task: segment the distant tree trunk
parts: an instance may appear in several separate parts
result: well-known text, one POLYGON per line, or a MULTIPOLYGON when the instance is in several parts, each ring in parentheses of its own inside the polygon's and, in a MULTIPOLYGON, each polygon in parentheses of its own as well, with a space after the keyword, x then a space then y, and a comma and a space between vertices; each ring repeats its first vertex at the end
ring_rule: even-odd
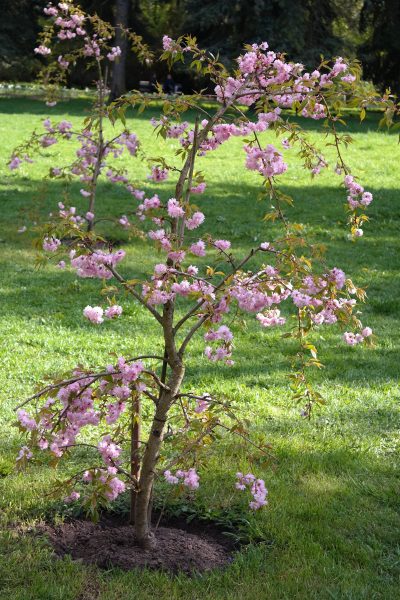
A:
POLYGON ((128 27, 128 23, 130 0, 115 0, 115 13, 114 24, 116 29, 115 32, 115 45, 121 47, 121 54, 118 61, 113 64, 111 83, 111 88, 109 101, 113 101, 126 92, 126 68, 127 44, 127 40, 122 30, 123 29, 128 27))

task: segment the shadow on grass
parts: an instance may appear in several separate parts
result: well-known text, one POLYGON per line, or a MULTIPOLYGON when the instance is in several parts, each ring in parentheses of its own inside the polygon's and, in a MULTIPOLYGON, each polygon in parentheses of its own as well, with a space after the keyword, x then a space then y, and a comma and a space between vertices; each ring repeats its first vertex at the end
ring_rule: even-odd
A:
MULTIPOLYGON (((54 107, 47 107, 44 100, 27 97, 15 98, 0 98, 0 113, 7 114, 29 114, 43 117, 60 116, 83 116, 90 111, 92 104, 91 99, 78 99, 62 100, 54 107)), ((379 122, 382 117, 382 113, 374 111, 368 111, 365 120, 361 122, 357 113, 345 113, 343 117, 346 125, 337 122, 336 127, 339 132, 344 132, 362 134, 367 134, 372 131, 397 135, 396 130, 379 128, 379 122)), ((283 111, 282 115, 291 121, 299 124, 305 131, 322 132, 326 131, 322 121, 295 116, 291 111, 283 111)), ((149 107, 144 113, 139 113, 135 108, 129 107, 126 113, 128 118, 148 121, 153 116, 158 116, 162 110, 160 102, 156 100, 154 105, 149 107)), ((184 115, 184 119, 194 123, 197 112, 189 109, 184 115)), ((211 105, 210 111, 211 115, 218 109, 219 104, 211 105)), ((256 116, 252 111, 248 113, 251 120, 255 120, 256 116)))

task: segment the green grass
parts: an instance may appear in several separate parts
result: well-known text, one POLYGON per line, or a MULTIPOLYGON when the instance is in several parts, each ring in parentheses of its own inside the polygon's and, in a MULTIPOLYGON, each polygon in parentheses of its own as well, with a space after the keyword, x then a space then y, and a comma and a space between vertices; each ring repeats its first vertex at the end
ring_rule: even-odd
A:
MULTIPOLYGON (((197 510, 229 514, 229 507, 241 501, 232 491, 232 474, 238 469, 252 469, 266 480, 270 496, 269 508, 248 516, 250 532, 266 541, 246 548, 225 571, 191 579, 150 572, 98 571, 66 559, 55 560, 47 543, 29 532, 29 527, 63 508, 47 495, 59 473, 36 467, 22 475, 13 473, 13 463, 22 439, 13 426, 13 408, 44 375, 65 370, 79 363, 103 366, 112 351, 127 355, 160 350, 156 330, 146 314, 123 298, 125 317, 96 329, 80 317, 84 305, 98 302, 98 282, 77 280, 71 272, 60 273, 54 266, 35 272, 33 234, 18 235, 17 228, 25 222, 22 210, 31 207, 45 215, 63 196, 63 186, 49 181, 45 190, 40 180, 51 164, 63 163, 73 153, 66 145, 49 149, 43 159, 10 175, 4 164, 11 151, 50 112, 43 103, 28 99, 0 100, 1 173, 0 270, 1 311, 0 315, 1 355, 0 503, 3 527, 0 544, 0 599, 24 600, 133 599, 235 600, 328 599, 364 600, 398 598, 400 573, 399 464, 400 437, 399 398, 400 235, 399 152, 396 136, 377 130, 377 116, 371 116, 361 127, 354 118, 348 122, 355 139, 347 154, 350 164, 374 198, 364 236, 356 245, 347 240, 343 207, 345 194, 334 174, 324 173, 312 183, 292 151, 287 154, 290 166, 281 186, 297 200, 290 218, 305 225, 313 239, 327 243, 330 265, 342 267, 359 285, 368 287, 368 303, 362 307, 362 321, 373 327, 378 339, 375 350, 344 347, 337 328, 323 329, 314 336, 326 367, 314 377, 327 403, 309 422, 300 419, 298 406, 292 404, 287 377, 292 346, 280 341, 280 332, 265 332, 250 322, 247 333, 236 327, 236 365, 231 369, 213 366, 199 357, 203 343, 198 338, 188 355, 188 388, 221 392, 233 399, 252 420, 253 435, 266 434, 276 459, 269 467, 257 462, 247 446, 225 439, 210 456, 210 468, 202 469, 202 484, 196 499, 197 510)), ((257 240, 269 240, 273 235, 262 219, 266 207, 256 200, 258 177, 242 168, 244 159, 240 140, 234 140, 200 162, 208 182, 207 193, 199 201, 213 234, 231 239, 238 250, 246 249, 257 240)), ((141 273, 154 258, 141 242, 125 240, 127 273, 141 273)), ((130 125, 154 156, 168 151, 174 144, 154 139, 147 118, 130 118, 130 125)), ((122 213, 131 201, 123 190, 102 182, 100 211, 122 213)), ((58 104, 52 114, 80 123, 88 105, 78 100, 58 104)), ((147 169, 136 160, 126 162, 132 176, 143 177, 147 169)), ((318 124, 307 124, 312 140, 325 142, 318 124)), ((157 187, 163 199, 173 195, 169 181, 157 187)), ((71 187, 76 199, 80 185, 71 187)))

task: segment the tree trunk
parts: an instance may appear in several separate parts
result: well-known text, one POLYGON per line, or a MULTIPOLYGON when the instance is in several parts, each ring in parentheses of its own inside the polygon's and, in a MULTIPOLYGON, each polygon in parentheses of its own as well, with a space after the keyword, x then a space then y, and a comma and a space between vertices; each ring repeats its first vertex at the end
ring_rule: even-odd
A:
MULTIPOLYGON (((138 397, 133 401, 131 419, 131 477, 139 481, 140 471, 140 458, 139 454, 141 433, 141 404, 140 397, 138 397)), ((134 525, 135 517, 135 510, 137 491, 132 486, 130 496, 130 523, 134 525)))
POLYGON ((157 405, 145 451, 142 459, 141 472, 139 482, 139 490, 136 496, 135 509, 135 533, 137 542, 144 548, 154 546, 154 537, 151 531, 151 524, 149 520, 151 498, 156 466, 159 456, 160 449, 163 439, 163 435, 168 413, 175 396, 179 391, 182 380, 184 376, 184 367, 181 361, 178 359, 172 368, 172 373, 168 383, 169 390, 163 390, 157 405))
POLYGON ((115 0, 115 18, 114 22, 115 30, 115 45, 120 47, 121 51, 121 55, 113 65, 109 101, 114 101, 126 92, 126 66, 127 48, 128 46, 126 37, 122 30, 128 28, 128 23, 130 0, 115 0))

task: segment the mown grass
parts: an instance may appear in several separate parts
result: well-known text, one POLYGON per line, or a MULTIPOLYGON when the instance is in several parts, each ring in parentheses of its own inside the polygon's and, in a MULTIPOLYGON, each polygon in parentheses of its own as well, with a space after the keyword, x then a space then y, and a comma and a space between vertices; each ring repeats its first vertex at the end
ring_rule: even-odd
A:
MULTIPOLYGON (((48 494, 55 479, 66 474, 67 466, 59 474, 39 466, 21 475, 13 472, 14 459, 22 439, 13 426, 13 408, 44 375, 65 370, 79 363, 103 366, 111 352, 129 355, 160 349, 154 324, 142 310, 122 299, 125 315, 120 321, 95 328, 81 318, 82 307, 98 302, 98 282, 79 280, 70 272, 60 273, 53 265, 35 272, 33 233, 17 234, 17 228, 25 222, 22 211, 28 207, 45 214, 62 199, 63 189, 60 184, 40 182, 50 165, 64 162, 73 153, 66 145, 49 149, 41 160, 11 175, 4 164, 11 151, 50 112, 43 103, 28 99, 0 100, 1 179, 0 188, 1 212, 0 232, 1 354, 0 506, 3 526, 0 547, 0 598, 17 600, 138 599, 312 599, 398 599, 400 569, 399 470, 400 431, 398 375, 399 371, 400 215, 398 148, 396 136, 377 129, 378 116, 372 115, 361 127, 355 118, 348 121, 355 140, 347 154, 351 166, 375 198, 364 237, 355 244, 348 241, 343 206, 346 194, 331 171, 311 182, 292 151, 287 152, 290 168, 281 186, 297 200, 290 218, 304 224, 312 238, 327 244, 330 265, 342 267, 359 285, 367 286, 368 302, 362 309, 362 321, 374 328, 378 341, 375 350, 344 347, 338 329, 322 329, 314 338, 326 367, 314 377, 328 403, 305 422, 291 400, 287 375, 293 346, 280 340, 280 332, 265 332, 251 322, 246 332, 236 325, 236 365, 230 369, 213 366, 201 358, 202 340, 196 340, 188 355, 188 388, 223 393, 236 402, 251 420, 253 436, 264 434, 272 445, 275 459, 270 465, 261 464, 245 444, 223 439, 201 471, 202 484, 195 501, 196 510, 229 516, 232 506, 244 510, 249 532, 265 542, 245 548, 226 571, 193 578, 148 572, 98 571, 66 559, 55 560, 46 541, 31 534, 28 528, 49 515, 62 514, 65 508, 48 494), (270 496, 269 508, 253 515, 246 512, 244 499, 232 492, 232 474, 238 469, 252 469, 266 480, 270 496)), ((256 241, 271 239, 270 225, 261 222, 266 206, 256 200, 258 178, 243 168, 244 157, 237 139, 201 161, 208 183, 207 193, 197 202, 205 212, 211 233, 232 240, 239 253, 256 241)), ((153 138, 147 118, 130 116, 129 123, 153 156, 170 150, 174 144, 153 138)), ((138 241, 128 241, 122 240, 128 253, 125 270, 135 276, 153 261, 150 249, 138 241)), ((122 213, 131 201, 123 190, 102 182, 100 211, 122 213)), ((61 103, 51 113, 79 124, 88 106, 84 100, 61 103)), ((143 178, 147 169, 135 160, 126 163, 132 176, 143 178)), ((325 141, 318 124, 307 124, 311 138, 322 145, 325 141)), ((168 181, 157 187, 163 198, 172 196, 172 185, 168 181)), ((79 208, 79 186, 71 186, 79 208)))

